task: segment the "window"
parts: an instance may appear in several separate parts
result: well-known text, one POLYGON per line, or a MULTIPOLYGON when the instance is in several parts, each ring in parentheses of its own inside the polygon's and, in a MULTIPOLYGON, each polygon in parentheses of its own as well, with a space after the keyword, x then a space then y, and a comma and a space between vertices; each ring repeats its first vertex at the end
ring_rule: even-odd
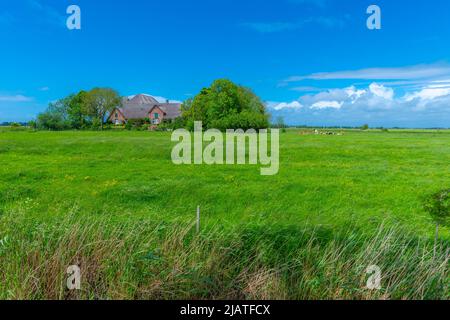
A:
POLYGON ((158 113, 154 113, 154 119, 159 119, 159 114, 158 113))
POLYGON ((115 113, 115 118, 118 119, 118 112, 115 113))

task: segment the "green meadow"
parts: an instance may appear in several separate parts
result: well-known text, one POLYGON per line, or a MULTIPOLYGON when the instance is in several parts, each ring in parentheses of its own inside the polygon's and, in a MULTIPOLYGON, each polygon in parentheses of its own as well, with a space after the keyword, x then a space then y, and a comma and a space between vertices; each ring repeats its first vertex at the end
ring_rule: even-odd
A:
POLYGON ((208 298, 339 299, 343 298, 392 299, 448 299, 448 253, 450 234, 448 227, 441 227, 437 252, 433 254, 435 225, 422 206, 427 195, 450 186, 450 131, 413 130, 367 131, 349 130, 340 135, 314 135, 308 130, 290 130, 280 134, 280 171, 276 176, 260 176, 260 165, 174 165, 171 160, 170 133, 129 131, 69 132, 16 131, 3 129, 0 136, 0 299, 158 299, 175 298, 198 299, 208 298), (66 267, 72 264, 81 264, 84 287, 79 293, 65 289, 66 267), (367 278, 365 270, 369 264, 378 264, 384 272, 383 289, 376 291, 364 289, 367 278), (201 207, 201 232, 197 234, 194 226, 197 206, 201 207))

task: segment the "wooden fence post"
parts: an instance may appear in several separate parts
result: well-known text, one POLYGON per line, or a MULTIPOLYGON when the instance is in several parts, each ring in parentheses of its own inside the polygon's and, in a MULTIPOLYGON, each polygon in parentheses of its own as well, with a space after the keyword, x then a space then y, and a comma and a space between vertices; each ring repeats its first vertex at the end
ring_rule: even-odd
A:
POLYGON ((198 234, 200 231, 200 206, 197 206, 197 213, 196 226, 196 230, 198 234))

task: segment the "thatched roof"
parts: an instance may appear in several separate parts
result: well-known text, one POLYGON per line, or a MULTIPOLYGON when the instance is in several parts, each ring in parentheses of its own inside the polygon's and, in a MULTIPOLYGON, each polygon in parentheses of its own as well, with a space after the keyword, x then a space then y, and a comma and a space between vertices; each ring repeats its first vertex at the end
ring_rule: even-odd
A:
POLYGON ((157 107, 161 109, 164 112, 165 116, 164 118, 167 119, 173 119, 177 118, 181 116, 181 104, 177 103, 167 103, 163 104, 159 104, 153 107, 152 109, 155 107, 157 107))
POLYGON ((140 119, 147 118, 150 112, 153 108, 158 107, 165 113, 165 119, 174 119, 181 116, 181 103, 160 103, 153 97, 148 95, 140 94, 135 96, 126 98, 123 99, 121 108, 118 108, 123 115, 127 120, 132 119, 140 119))
POLYGON ((125 98, 129 101, 126 101, 131 104, 144 104, 151 105, 158 104, 158 101, 153 97, 149 95, 139 94, 131 98, 125 98))

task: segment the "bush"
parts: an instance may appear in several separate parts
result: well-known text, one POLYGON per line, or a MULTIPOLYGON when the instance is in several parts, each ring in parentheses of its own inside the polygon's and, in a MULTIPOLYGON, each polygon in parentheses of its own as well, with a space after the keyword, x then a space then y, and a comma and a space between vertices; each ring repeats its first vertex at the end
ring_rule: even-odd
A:
POLYGON ((94 130, 100 130, 102 128, 102 124, 100 119, 96 118, 94 118, 92 122, 91 127, 94 130))
POLYGON ((56 112, 48 111, 40 114, 39 115, 37 119, 37 128, 47 130, 53 130, 57 131, 69 129, 70 128, 70 124, 64 117, 62 113, 56 112))
POLYGON ((150 123, 149 119, 145 118, 141 119, 131 119, 126 122, 125 127, 126 130, 148 130, 148 127, 150 123))
POLYGON ((220 119, 212 120, 211 123, 211 127, 224 131, 227 129, 241 129, 245 130, 252 129, 262 129, 267 128, 268 125, 266 116, 263 114, 259 114, 253 113, 249 111, 244 111, 238 114, 237 113, 226 116, 220 119))
POLYGON ((433 194, 427 198, 424 205, 424 209, 428 212, 436 223, 440 225, 448 225, 450 217, 450 189, 446 189, 440 191, 433 194))
POLYGON ((28 122, 28 126, 33 129, 36 129, 37 127, 37 125, 36 121, 32 120, 28 122))
POLYGON ((361 130, 365 130, 364 131, 369 129, 369 125, 367 124, 363 124, 365 125, 361 126, 361 130))
MULTIPOLYGON (((172 131, 178 129, 185 128, 186 126, 186 122, 184 118, 182 117, 178 117, 178 118, 171 120, 165 120, 157 127, 157 131, 172 131)), ((193 128, 193 123, 192 125, 192 130, 193 128)))
POLYGON ((193 129, 195 121, 202 121, 204 129, 209 129, 213 128, 221 130, 230 129, 260 129, 269 127, 269 116, 266 112, 265 106, 261 100, 249 89, 235 84, 225 79, 215 80, 209 88, 204 88, 196 97, 185 102, 182 107, 185 127, 191 130, 193 129))

